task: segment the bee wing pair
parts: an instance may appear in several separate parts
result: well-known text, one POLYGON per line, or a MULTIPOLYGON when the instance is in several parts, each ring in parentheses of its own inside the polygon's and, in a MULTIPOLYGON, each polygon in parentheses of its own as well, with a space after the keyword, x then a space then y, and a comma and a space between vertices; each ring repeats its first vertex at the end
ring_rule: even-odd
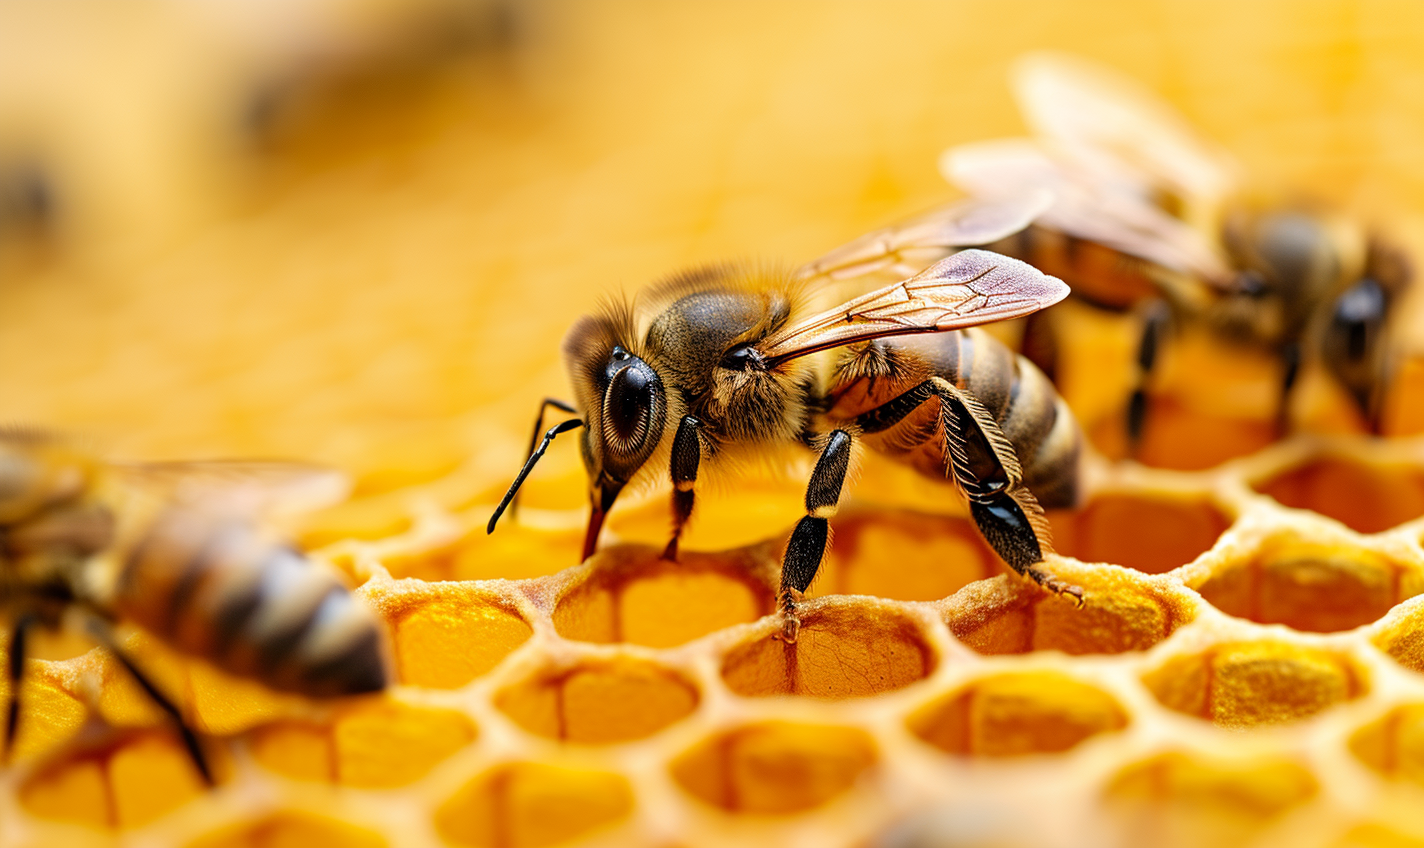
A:
POLYGON ((1078 238, 1101 244, 1173 271, 1189 273, 1221 289, 1233 289, 1236 280, 1215 242, 1202 234, 1213 230, 1222 205, 1238 181, 1236 165, 1222 152, 1196 134, 1167 104, 1134 83, 1072 57, 1037 53, 1018 61, 1012 82, 1022 112, 1038 138, 1005 140, 968 145, 946 151, 939 164, 946 178, 968 191, 992 196, 1050 189, 1055 201, 1038 222, 1078 238), (1159 205, 1170 198, 1180 218, 1159 205))

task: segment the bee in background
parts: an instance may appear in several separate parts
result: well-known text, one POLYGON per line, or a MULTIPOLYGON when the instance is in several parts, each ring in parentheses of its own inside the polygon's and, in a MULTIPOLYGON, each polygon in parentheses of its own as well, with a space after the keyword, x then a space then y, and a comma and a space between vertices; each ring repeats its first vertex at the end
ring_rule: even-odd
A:
POLYGON ((1076 502, 1080 431, 1043 373, 975 326, 1031 314, 1066 297, 1068 286, 1023 262, 981 250, 963 250, 926 267, 926 259, 1015 233, 1041 212, 1049 198, 1035 196, 1000 202, 966 202, 861 238, 793 274, 714 266, 675 276, 632 304, 620 304, 574 325, 563 346, 577 403, 544 402, 575 415, 545 432, 489 521, 489 532, 556 435, 580 428, 592 508, 582 555, 593 554, 604 518, 624 487, 666 475, 672 484, 673 530, 664 556, 675 560, 681 532, 693 512, 698 476, 705 464, 792 447, 819 453, 805 495, 806 515, 797 524, 785 549, 779 598, 786 641, 797 637, 796 601, 817 574, 857 440, 935 478, 955 481, 981 534, 1009 566, 1047 589, 1081 599, 1080 589, 1060 583, 1042 564, 1051 547, 1042 508, 1070 506, 1076 502), (838 291, 885 275, 898 281, 848 300, 838 291))
MULTIPOLYGON (((1203 322, 1226 341, 1268 351, 1281 363, 1277 431, 1288 430, 1290 397, 1303 360, 1314 355, 1352 399, 1366 424, 1377 432, 1391 360, 1386 330, 1391 312, 1412 276, 1404 256, 1352 219, 1316 204, 1252 201, 1242 193, 1236 165, 1155 96, 1108 71, 1070 57, 1033 55, 1018 62, 1013 88, 1036 138, 970 144, 947 152, 940 164, 947 178, 969 192, 989 195, 1050 190, 1055 201, 1031 226, 992 246, 1063 277, 1074 287, 1074 297, 1101 308, 1138 311, 1144 319, 1138 354, 1139 376, 1125 413, 1130 445, 1138 444, 1147 411, 1147 389, 1162 339, 1175 322, 1203 322)), ((1031 321, 1023 349, 1043 352, 1034 359, 1052 361, 1051 322, 1031 321)))
POLYGON ((193 731, 186 726, 176 705, 154 685, 117 641, 112 626, 125 622, 137 624, 177 651, 281 691, 319 698, 380 691, 389 684, 384 636, 375 616, 330 572, 264 532, 255 519, 256 501, 295 494, 324 498, 338 475, 308 467, 278 463, 167 463, 130 466, 106 463, 62 439, 42 433, 0 432, 0 595, 13 619, 9 653, 9 697, 5 728, 7 757, 20 717, 19 689, 29 631, 36 625, 56 628, 75 615, 175 723, 201 776, 211 784, 211 774, 193 731), (147 516, 131 526, 119 520, 119 505, 147 516), (167 493, 157 500, 149 493, 161 489, 167 493))

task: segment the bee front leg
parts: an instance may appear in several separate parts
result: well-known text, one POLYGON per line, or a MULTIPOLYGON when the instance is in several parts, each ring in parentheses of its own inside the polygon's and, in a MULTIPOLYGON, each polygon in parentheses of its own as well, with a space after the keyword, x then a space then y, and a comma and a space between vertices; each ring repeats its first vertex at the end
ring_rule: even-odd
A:
POLYGON ((780 590, 778 598, 783 615, 782 639, 788 643, 796 642, 800 623, 796 613, 795 598, 806 591, 814 579, 823 559, 829 535, 828 519, 836 513, 850 462, 853 440, 848 431, 837 429, 830 434, 809 480, 805 498, 807 515, 798 522, 785 551, 780 590))
POLYGON ((674 489, 672 497, 673 524, 673 534, 663 554, 664 559, 676 561, 680 537, 692 513, 695 500, 695 488, 702 449, 700 430, 702 421, 688 414, 682 418, 674 438, 670 466, 670 472, 674 489))
POLYGON ((135 680, 154 704, 169 716, 178 729, 188 753, 205 784, 212 787, 214 782, 210 768, 194 733, 184 720, 180 711, 137 666, 133 660, 119 645, 107 625, 97 619, 91 619, 89 628, 99 643, 113 655, 135 680))
POLYGON ((17 732, 21 708, 20 687, 23 677, 27 633, 37 621, 37 617, 29 612, 19 616, 14 623, 9 641, 8 676, 9 687, 7 700, 5 736, 4 741, 4 757, 7 762, 10 758, 17 732))
MULTIPOLYGON (((526 456, 532 456, 538 447, 543 429, 544 415, 550 405, 563 412, 576 415, 577 411, 571 404, 552 398, 546 397, 541 401, 526 456)), ((509 506, 509 510, 511 518, 517 517, 519 503, 517 490, 509 506)))

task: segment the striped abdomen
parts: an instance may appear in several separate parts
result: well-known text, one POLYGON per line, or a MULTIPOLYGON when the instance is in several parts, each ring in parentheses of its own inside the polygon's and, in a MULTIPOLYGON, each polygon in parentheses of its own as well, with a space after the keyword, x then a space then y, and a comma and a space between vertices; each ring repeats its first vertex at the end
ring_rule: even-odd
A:
MULTIPOLYGON (((831 392, 834 403, 829 415, 835 420, 849 420, 879 407, 931 377, 941 377, 975 397, 989 412, 1014 448, 1024 472, 1024 483, 1045 508, 1067 507, 1076 504, 1078 491, 1077 469, 1081 440, 1075 419, 1042 371, 980 329, 882 339, 848 353, 839 370, 840 379, 831 392)), ((939 402, 929 400, 884 431, 863 436, 871 448, 903 459, 927 475, 942 478, 946 475, 945 437, 939 421, 939 402)))
POLYGON ((268 540, 249 520, 192 508, 173 508, 160 517, 127 556, 118 579, 115 608, 183 653, 203 657, 226 671, 256 680, 272 688, 317 697, 335 696, 382 690, 388 682, 382 632, 374 616, 326 569, 311 562, 295 550, 268 540))

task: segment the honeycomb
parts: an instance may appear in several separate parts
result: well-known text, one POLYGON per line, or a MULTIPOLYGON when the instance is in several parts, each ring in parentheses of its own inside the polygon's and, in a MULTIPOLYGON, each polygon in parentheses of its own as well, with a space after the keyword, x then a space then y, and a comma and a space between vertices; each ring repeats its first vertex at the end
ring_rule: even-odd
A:
POLYGON ((537 398, 564 391, 557 339, 604 292, 692 263, 756 252, 798 259, 945 198, 932 164, 943 145, 1019 131, 1002 80, 1012 54, 1044 45, 1072 49, 1130 70, 1169 96, 1259 174, 1392 215, 1390 229, 1423 256, 1417 147, 1424 120, 1401 106, 1424 67, 1399 18, 1418 10, 1356 3, 1099 3, 890 4, 886 7, 530 3, 440 49, 375 38, 392 7, 342 2, 348 51, 281 65, 290 100, 264 111, 259 144, 218 143, 212 117, 260 62, 186 3, 136 3, 122 39, 106 39, 114 20, 40 21, 69 51, 56 67, 4 46, 3 33, 35 24, 0 7, 0 171, 8 160, 17 64, 56 93, 39 128, 115 139, 103 150, 59 155, 56 224, 39 242, 0 239, 0 388, 11 415, 93 434, 118 456, 290 455, 340 466, 356 481, 351 500, 303 520, 298 539, 369 602, 387 626, 397 685, 382 695, 319 703, 273 693, 188 659, 132 628, 122 638, 203 738, 218 787, 204 788, 163 717, 108 657, 71 632, 39 636, 23 682, 25 717, 0 789, 0 844, 7 846, 743 846, 1422 846, 1424 831, 1424 338, 1406 337, 1380 440, 1366 436, 1315 369, 1303 375, 1290 439, 1272 437, 1272 366, 1185 334, 1156 381, 1140 462, 1125 462, 1120 410, 1132 363, 1132 321, 1066 303, 1061 387, 1091 439, 1081 508, 1052 514, 1055 572, 1086 591, 1081 610, 1007 573, 974 532, 953 489, 874 456, 863 457, 794 646, 778 640, 773 601, 781 552, 801 509, 803 469, 706 486, 677 564, 659 559, 669 524, 666 493, 627 495, 610 517, 604 548, 579 566, 585 487, 574 446, 557 442, 526 488, 519 515, 488 536, 483 526, 518 463, 537 398))

